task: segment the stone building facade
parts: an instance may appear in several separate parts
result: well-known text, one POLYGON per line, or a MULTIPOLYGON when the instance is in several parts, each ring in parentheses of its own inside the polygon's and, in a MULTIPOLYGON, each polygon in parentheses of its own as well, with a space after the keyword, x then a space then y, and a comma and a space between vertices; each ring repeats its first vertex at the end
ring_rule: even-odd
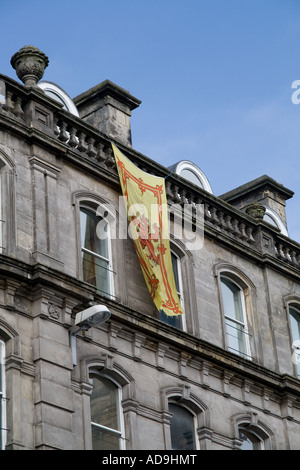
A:
POLYGON ((132 148, 130 121, 131 113, 141 102, 108 79, 72 100, 57 85, 40 81, 49 59, 35 47, 24 47, 10 61, 22 83, 0 74, 0 199, 1 203, 0 302, 0 389, 1 447, 8 450, 39 449, 85 450, 89 449, 164 450, 176 449, 221 450, 253 449, 300 450, 300 372, 297 351, 300 341, 300 245, 288 237, 285 203, 294 193, 266 175, 219 197, 214 195, 204 174, 191 162, 181 162, 170 169, 162 166, 132 148), (103 220, 110 226, 109 211, 114 212, 117 232, 121 221, 119 199, 121 192, 111 142, 142 170, 165 178, 168 203, 180 209, 186 204, 204 209, 204 243, 200 250, 188 249, 185 240, 174 237, 177 218, 171 215, 171 248, 177 287, 185 312, 183 318, 172 321, 157 312, 145 284, 131 237, 109 237, 101 244, 95 234, 96 225, 103 220), (72 335, 76 313, 97 304, 106 305, 112 316, 103 323, 72 335), (99 216, 99 206, 108 208, 107 213, 99 216))

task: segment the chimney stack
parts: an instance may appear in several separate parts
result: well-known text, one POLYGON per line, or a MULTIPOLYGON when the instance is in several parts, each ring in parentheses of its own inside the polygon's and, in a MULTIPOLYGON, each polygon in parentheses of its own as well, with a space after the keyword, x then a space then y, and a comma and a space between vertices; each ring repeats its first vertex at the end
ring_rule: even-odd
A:
POLYGON ((140 105, 141 101, 131 95, 125 90, 108 80, 106 80, 101 83, 73 99, 81 118, 98 129, 103 133, 114 139, 131 146, 132 145, 131 128, 131 124, 130 120, 132 111, 140 105))

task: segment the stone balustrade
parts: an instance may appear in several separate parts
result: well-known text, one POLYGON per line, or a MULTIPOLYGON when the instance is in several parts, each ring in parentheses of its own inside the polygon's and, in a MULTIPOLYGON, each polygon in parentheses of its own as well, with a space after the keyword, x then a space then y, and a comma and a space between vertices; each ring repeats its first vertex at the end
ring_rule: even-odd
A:
POLYGON ((274 236, 275 253, 276 257, 280 260, 288 264, 297 268, 300 268, 300 245, 292 240, 286 240, 285 238, 278 236, 274 236))
MULTIPOLYGON (((76 154, 82 159, 95 163, 108 170, 113 180, 118 181, 117 172, 109 137, 99 131, 94 127, 62 109, 60 105, 47 97, 36 87, 23 87, 10 78, 0 75, 1 92, 5 91, 5 102, 0 105, 0 126, 5 116, 33 129, 36 128, 43 131, 55 141, 59 141, 65 148, 66 152, 76 158, 76 154), (43 120, 37 118, 32 111, 35 102, 42 108, 41 104, 47 104, 47 112, 51 118, 43 120)), ((165 168, 125 145, 116 143, 128 158, 145 172, 166 178, 166 191, 169 204, 178 204, 182 207, 186 204, 196 205, 203 204, 205 225, 206 229, 212 233, 217 233, 231 239, 233 243, 238 242, 248 246, 260 253, 264 251, 257 235, 259 229, 268 225, 261 221, 256 220, 245 213, 237 210, 229 204, 187 181, 165 168)), ((270 226, 266 228, 273 241, 268 254, 286 264, 295 268, 300 268, 300 245, 293 241, 283 236, 270 226)))

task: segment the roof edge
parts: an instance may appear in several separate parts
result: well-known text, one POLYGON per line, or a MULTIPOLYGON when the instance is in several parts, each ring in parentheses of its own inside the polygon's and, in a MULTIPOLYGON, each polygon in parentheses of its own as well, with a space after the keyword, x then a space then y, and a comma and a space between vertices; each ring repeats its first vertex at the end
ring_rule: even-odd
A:
POLYGON ((219 196, 219 198, 229 203, 233 202, 233 201, 242 197, 259 189, 270 187, 280 193, 282 197, 286 200, 292 198, 294 194, 293 191, 285 187, 281 184, 267 175, 262 176, 242 185, 219 196))

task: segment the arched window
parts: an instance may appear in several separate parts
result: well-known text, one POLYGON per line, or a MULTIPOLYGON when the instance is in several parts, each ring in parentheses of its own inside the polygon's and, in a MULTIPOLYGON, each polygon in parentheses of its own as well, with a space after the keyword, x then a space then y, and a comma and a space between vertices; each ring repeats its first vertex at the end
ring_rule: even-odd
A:
POLYGON ((226 340, 228 350, 249 359, 251 358, 249 336, 247 324, 246 306, 243 288, 227 276, 221 274, 221 285, 222 301, 225 324, 226 340))
POLYGON ((249 430, 247 426, 240 426, 239 429, 239 439, 241 439, 242 443, 240 450, 263 450, 264 448, 264 443, 262 439, 254 432, 250 430, 249 430))
POLYGON ((84 281, 96 287, 100 294, 109 296, 113 296, 112 256, 111 254, 110 231, 109 225, 105 219, 98 215, 96 209, 86 206, 82 203, 80 207, 80 227, 81 249, 82 275, 84 281))
MULTIPOLYGON (((171 258, 174 276, 175 283, 180 303, 184 311, 184 298, 183 293, 182 280, 181 265, 179 256, 173 252, 171 252, 171 258)), ((185 314, 174 316, 170 316, 166 315, 163 311, 160 311, 160 320, 169 325, 173 326, 182 330, 186 330, 185 318, 185 314)))
POLYGON ((197 449, 196 428, 196 418, 194 414, 189 410, 185 407, 181 406, 176 403, 170 402, 169 405, 169 412, 173 415, 170 422, 171 442, 172 450, 192 450, 197 449))
POLYGON ((292 339, 292 348, 293 352, 292 355, 292 359, 297 371, 298 378, 300 378, 300 305, 295 304, 291 304, 288 309, 289 313, 289 317, 290 327, 292 339))
POLYGON ((4 190, 3 179, 3 175, 5 167, 4 163, 0 160, 0 253, 3 253, 4 249, 4 242, 3 238, 4 230, 4 222, 5 224, 4 215, 4 199, 3 194, 4 190))
POLYGON ((198 397, 192 393, 188 384, 175 387, 162 389, 161 394, 162 402, 164 411, 169 412, 170 416, 170 424, 167 428, 165 434, 165 449, 181 450, 204 449, 209 448, 209 444, 211 433, 209 432, 210 426, 208 408, 198 397))
POLYGON ((6 405, 5 384, 5 369, 4 365, 5 349, 5 344, 0 338, 0 450, 3 450, 5 448, 6 438, 6 405))
POLYGON ((0 253, 11 255, 14 251, 15 247, 15 205, 14 201, 15 195, 15 169, 14 164, 10 158, 5 153, 0 150, 0 253))
POLYGON ((123 416, 121 404, 121 387, 109 378, 101 375, 96 372, 92 372, 89 378, 93 387, 90 400, 91 412, 92 444, 93 450, 117 450, 125 448, 123 416))
POLYGON ((235 433, 238 440, 236 442, 237 449, 242 450, 271 450, 276 448, 275 436, 271 429, 259 420, 257 412, 250 412, 245 414, 237 416, 235 419, 235 433))
POLYGON ((77 109, 73 101, 67 93, 60 87, 54 83, 45 81, 41 81, 38 83, 38 87, 42 89, 46 95, 62 104, 63 108, 69 112, 79 117, 79 114, 77 109))
POLYGON ((265 216, 264 214, 263 220, 279 229, 283 235, 288 236, 288 233, 286 228, 280 216, 275 211, 268 207, 266 207, 265 216))
POLYGON ((183 160, 172 166, 171 165, 170 169, 180 176, 211 193, 213 192, 210 184, 206 176, 200 168, 192 162, 187 160, 183 160))

